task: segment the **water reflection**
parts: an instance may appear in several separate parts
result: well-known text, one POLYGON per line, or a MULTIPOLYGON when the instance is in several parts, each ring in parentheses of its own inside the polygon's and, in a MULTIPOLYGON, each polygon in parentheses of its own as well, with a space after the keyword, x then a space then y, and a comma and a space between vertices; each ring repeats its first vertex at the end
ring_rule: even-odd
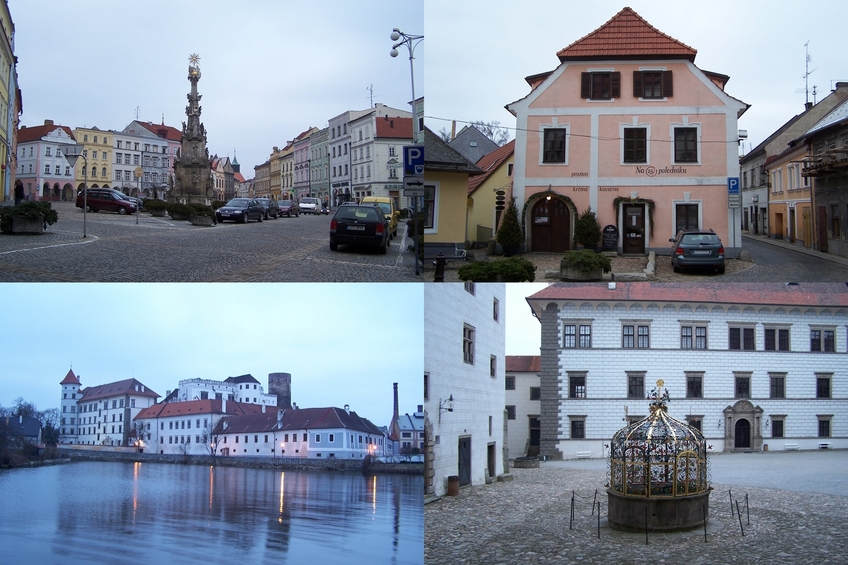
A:
POLYGON ((34 562, 97 563, 215 563, 236 560, 241 563, 303 563, 319 557, 319 562, 423 564, 423 479, 419 476, 363 476, 359 474, 321 473, 140 463, 128 464, 87 462, 46 468, 0 472, 0 563, 34 562))

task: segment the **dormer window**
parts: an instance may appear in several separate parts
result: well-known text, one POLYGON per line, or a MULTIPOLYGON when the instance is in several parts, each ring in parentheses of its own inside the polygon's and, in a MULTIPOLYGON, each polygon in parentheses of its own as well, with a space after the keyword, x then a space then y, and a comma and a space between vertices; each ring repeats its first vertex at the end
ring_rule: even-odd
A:
POLYGON ((593 100, 610 100, 620 97, 620 72, 586 72, 581 74, 581 98, 593 100))
POLYGON ((660 99, 673 96, 673 88, 672 71, 666 71, 659 70, 655 71, 633 71, 633 94, 635 98, 650 99, 660 99))

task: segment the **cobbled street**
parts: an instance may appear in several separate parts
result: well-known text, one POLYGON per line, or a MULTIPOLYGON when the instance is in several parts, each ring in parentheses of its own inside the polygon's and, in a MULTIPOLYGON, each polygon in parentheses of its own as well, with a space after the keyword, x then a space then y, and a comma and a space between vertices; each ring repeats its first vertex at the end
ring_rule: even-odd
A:
POLYGON ((31 236, 0 235, 0 282, 214 282, 421 282, 425 278, 416 275, 413 254, 405 250, 409 241, 400 226, 386 256, 373 250, 340 246, 339 251, 329 251, 329 225, 331 216, 304 215, 243 224, 226 223, 211 227, 200 227, 166 218, 155 218, 143 211, 137 220, 135 215, 123 216, 108 212, 88 213, 86 224, 87 237, 83 238, 83 212, 68 202, 52 203, 59 214, 59 221, 44 234, 31 236))
POLYGON ((703 528, 681 533, 649 534, 647 545, 644 532, 624 532, 610 529, 606 522, 606 460, 543 462, 539 469, 512 469, 514 481, 462 488, 458 497, 446 496, 425 506, 425 561, 426 565, 515 564, 634 564, 655 563, 695 565, 714 564, 836 565, 848 563, 848 473, 848 451, 714 455, 710 467, 712 490, 706 543, 703 528), (599 539, 598 514, 592 512, 596 489, 601 511, 599 539), (571 494, 575 493, 575 520, 570 522, 571 494), (734 509, 737 501, 741 511, 741 522, 734 509), (731 497, 735 504, 731 516, 731 497))

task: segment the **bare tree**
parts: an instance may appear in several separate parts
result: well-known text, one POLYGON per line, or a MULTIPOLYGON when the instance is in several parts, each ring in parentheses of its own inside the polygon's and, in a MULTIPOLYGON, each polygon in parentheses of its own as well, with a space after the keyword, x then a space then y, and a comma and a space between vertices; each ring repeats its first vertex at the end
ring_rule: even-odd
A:
POLYGON ((36 407, 33 403, 25 401, 22 397, 18 397, 15 401, 15 405, 13 413, 14 416, 22 416, 27 417, 38 418, 38 412, 36 407))
POLYGON ((448 143, 451 141, 451 133, 447 128, 443 127, 438 133, 442 140, 448 143))
POLYGON ((510 132, 508 128, 500 125, 500 122, 495 120, 490 122, 476 121, 470 123, 499 146, 503 146, 510 141, 510 132))
POLYGON ((57 444, 59 439, 60 413, 57 408, 51 408, 39 412, 37 417, 40 422, 42 429, 42 442, 45 444, 57 444))
POLYGON ((213 460, 213 463, 217 454, 221 438, 219 435, 213 433, 211 422, 203 429, 201 436, 201 440, 204 444, 207 451, 213 460))

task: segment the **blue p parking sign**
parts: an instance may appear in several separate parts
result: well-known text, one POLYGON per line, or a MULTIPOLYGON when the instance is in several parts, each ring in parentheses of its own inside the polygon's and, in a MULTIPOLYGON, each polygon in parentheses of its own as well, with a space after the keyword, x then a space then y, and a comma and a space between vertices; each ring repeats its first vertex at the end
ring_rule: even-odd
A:
POLYGON ((728 177, 727 181, 728 185, 728 195, 738 195, 740 192, 740 183, 738 177, 728 177))
POLYGON ((415 145, 411 146, 403 146, 404 175, 406 177, 417 176, 423 176, 424 172, 424 147, 420 145, 415 145))

